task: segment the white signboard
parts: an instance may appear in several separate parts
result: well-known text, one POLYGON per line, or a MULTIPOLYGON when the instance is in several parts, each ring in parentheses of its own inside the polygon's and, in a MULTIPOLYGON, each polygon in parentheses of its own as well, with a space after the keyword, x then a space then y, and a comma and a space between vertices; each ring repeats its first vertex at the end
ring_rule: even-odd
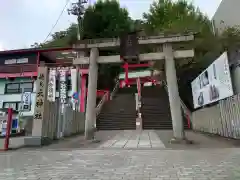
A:
POLYGON ((56 69, 52 69, 49 71, 49 75, 48 90, 48 95, 47 97, 48 101, 53 102, 55 101, 56 95, 56 69))
POLYGON ((31 103, 31 92, 24 92, 22 96, 22 110, 30 110, 31 108, 30 109, 31 103))
POLYGON ((28 58, 20 58, 18 59, 9 59, 5 60, 4 64, 19 64, 28 63, 28 58))
POLYGON ((60 101, 63 105, 64 104, 67 102, 67 81, 66 83, 67 79, 67 70, 65 69, 60 69, 59 72, 59 76, 60 90, 60 94, 59 92, 60 96, 60 101))
POLYGON ((233 95, 233 92, 231 78, 229 67, 228 60, 227 52, 225 52, 216 60, 204 71, 191 83, 192 91, 193 98, 194 108, 196 108, 215 102, 233 95))

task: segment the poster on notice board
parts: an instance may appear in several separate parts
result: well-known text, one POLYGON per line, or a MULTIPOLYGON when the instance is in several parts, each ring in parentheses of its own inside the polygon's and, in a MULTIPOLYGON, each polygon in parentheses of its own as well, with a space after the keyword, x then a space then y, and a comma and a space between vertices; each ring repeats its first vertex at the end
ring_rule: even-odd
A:
POLYGON ((228 58, 227 52, 225 52, 217 59, 205 70, 191 83, 194 107, 195 109, 203 106, 220 100, 229 97, 233 95, 232 83, 231 78, 229 67, 228 58))

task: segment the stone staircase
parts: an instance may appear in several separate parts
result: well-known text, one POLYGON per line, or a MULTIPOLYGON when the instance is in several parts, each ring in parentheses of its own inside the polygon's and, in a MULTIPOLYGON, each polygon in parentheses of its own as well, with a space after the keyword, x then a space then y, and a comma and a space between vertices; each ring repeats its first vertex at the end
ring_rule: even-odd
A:
MULTIPOLYGON (((172 125, 170 109, 168 95, 164 87, 157 86, 153 86, 151 87, 143 87, 142 90, 142 105, 141 110, 143 122, 143 129, 172 129, 172 125)), ((184 123, 184 128, 187 128, 187 122, 185 118, 184 123)))
POLYGON ((96 126, 98 130, 129 130, 136 129, 136 115, 137 117, 136 110, 136 104, 135 97, 134 93, 136 92, 136 88, 123 88, 118 90, 118 91, 111 101, 106 102, 103 106, 101 111, 97 119, 96 126))

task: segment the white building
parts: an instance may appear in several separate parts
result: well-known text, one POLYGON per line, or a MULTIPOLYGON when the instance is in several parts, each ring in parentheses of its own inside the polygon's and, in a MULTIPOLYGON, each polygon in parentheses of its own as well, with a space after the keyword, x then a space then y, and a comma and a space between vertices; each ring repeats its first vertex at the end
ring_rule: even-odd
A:
POLYGON ((215 27, 216 32, 221 33, 228 27, 231 27, 240 26, 240 10, 239 12, 240 4, 240 0, 222 0, 212 19, 213 23, 215 27))

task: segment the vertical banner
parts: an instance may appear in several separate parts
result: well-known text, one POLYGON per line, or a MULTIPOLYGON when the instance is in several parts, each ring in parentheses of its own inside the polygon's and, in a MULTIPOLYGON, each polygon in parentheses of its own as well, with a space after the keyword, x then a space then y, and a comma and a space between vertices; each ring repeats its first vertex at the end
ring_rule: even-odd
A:
POLYGON ((59 95, 61 104, 63 104, 67 103, 67 70, 65 69, 60 69, 59 72, 59 82, 60 86, 59 95))
POLYGON ((51 102, 54 102, 56 97, 56 69, 50 69, 49 74, 48 90, 48 93, 47 100, 51 102))
POLYGON ((72 94, 72 106, 73 110, 76 110, 76 105, 78 101, 79 98, 77 90, 77 70, 75 69, 71 69, 71 77, 72 91, 71 96, 72 94))

